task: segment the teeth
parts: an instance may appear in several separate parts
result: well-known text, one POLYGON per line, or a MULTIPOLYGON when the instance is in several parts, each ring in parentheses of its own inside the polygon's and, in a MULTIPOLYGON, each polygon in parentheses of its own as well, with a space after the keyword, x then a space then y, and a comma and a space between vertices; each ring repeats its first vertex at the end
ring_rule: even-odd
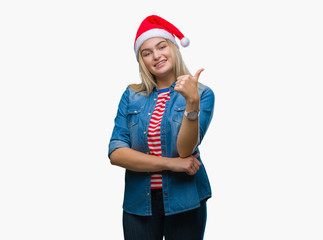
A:
POLYGON ((155 65, 156 67, 164 63, 165 61, 165 60, 158 63, 155 65))

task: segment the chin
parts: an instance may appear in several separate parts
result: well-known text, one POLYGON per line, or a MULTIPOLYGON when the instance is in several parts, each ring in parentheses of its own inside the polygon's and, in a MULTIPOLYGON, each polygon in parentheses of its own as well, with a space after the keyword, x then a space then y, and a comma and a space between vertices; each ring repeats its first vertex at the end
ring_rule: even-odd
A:
POLYGON ((155 74, 154 75, 158 77, 165 77, 169 75, 170 73, 170 71, 165 71, 167 72, 158 72, 155 74))
POLYGON ((163 77, 169 75, 173 70, 174 69, 170 68, 166 67, 168 68, 163 69, 165 68, 155 71, 155 74, 153 74, 159 77, 163 77))

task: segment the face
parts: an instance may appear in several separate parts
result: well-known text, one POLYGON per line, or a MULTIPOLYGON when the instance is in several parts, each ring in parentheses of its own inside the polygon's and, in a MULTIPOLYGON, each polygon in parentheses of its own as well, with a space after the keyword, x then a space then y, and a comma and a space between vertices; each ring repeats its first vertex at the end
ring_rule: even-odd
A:
POLYGON ((145 41, 142 45, 140 49, 143 61, 148 70, 157 78, 164 78, 174 74, 173 69, 174 64, 174 60, 171 48, 167 42, 164 38, 159 38, 155 37, 157 38, 152 38, 145 41))

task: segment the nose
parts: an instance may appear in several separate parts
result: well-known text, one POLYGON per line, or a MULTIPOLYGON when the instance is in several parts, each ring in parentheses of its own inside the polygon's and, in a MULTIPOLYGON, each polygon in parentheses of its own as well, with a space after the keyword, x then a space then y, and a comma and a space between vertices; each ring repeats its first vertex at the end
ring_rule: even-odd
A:
POLYGON ((158 60, 159 59, 161 55, 160 55, 159 51, 153 51, 153 56, 154 60, 158 60))

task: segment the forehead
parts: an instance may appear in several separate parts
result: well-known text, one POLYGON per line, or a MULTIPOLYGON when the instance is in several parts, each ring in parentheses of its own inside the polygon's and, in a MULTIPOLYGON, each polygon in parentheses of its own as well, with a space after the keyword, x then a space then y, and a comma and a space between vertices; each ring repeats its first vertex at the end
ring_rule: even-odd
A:
POLYGON ((148 39, 144 42, 140 48, 141 49, 152 48, 156 46, 156 45, 162 41, 166 41, 165 42, 167 41, 163 38, 159 37, 155 37, 148 39))

